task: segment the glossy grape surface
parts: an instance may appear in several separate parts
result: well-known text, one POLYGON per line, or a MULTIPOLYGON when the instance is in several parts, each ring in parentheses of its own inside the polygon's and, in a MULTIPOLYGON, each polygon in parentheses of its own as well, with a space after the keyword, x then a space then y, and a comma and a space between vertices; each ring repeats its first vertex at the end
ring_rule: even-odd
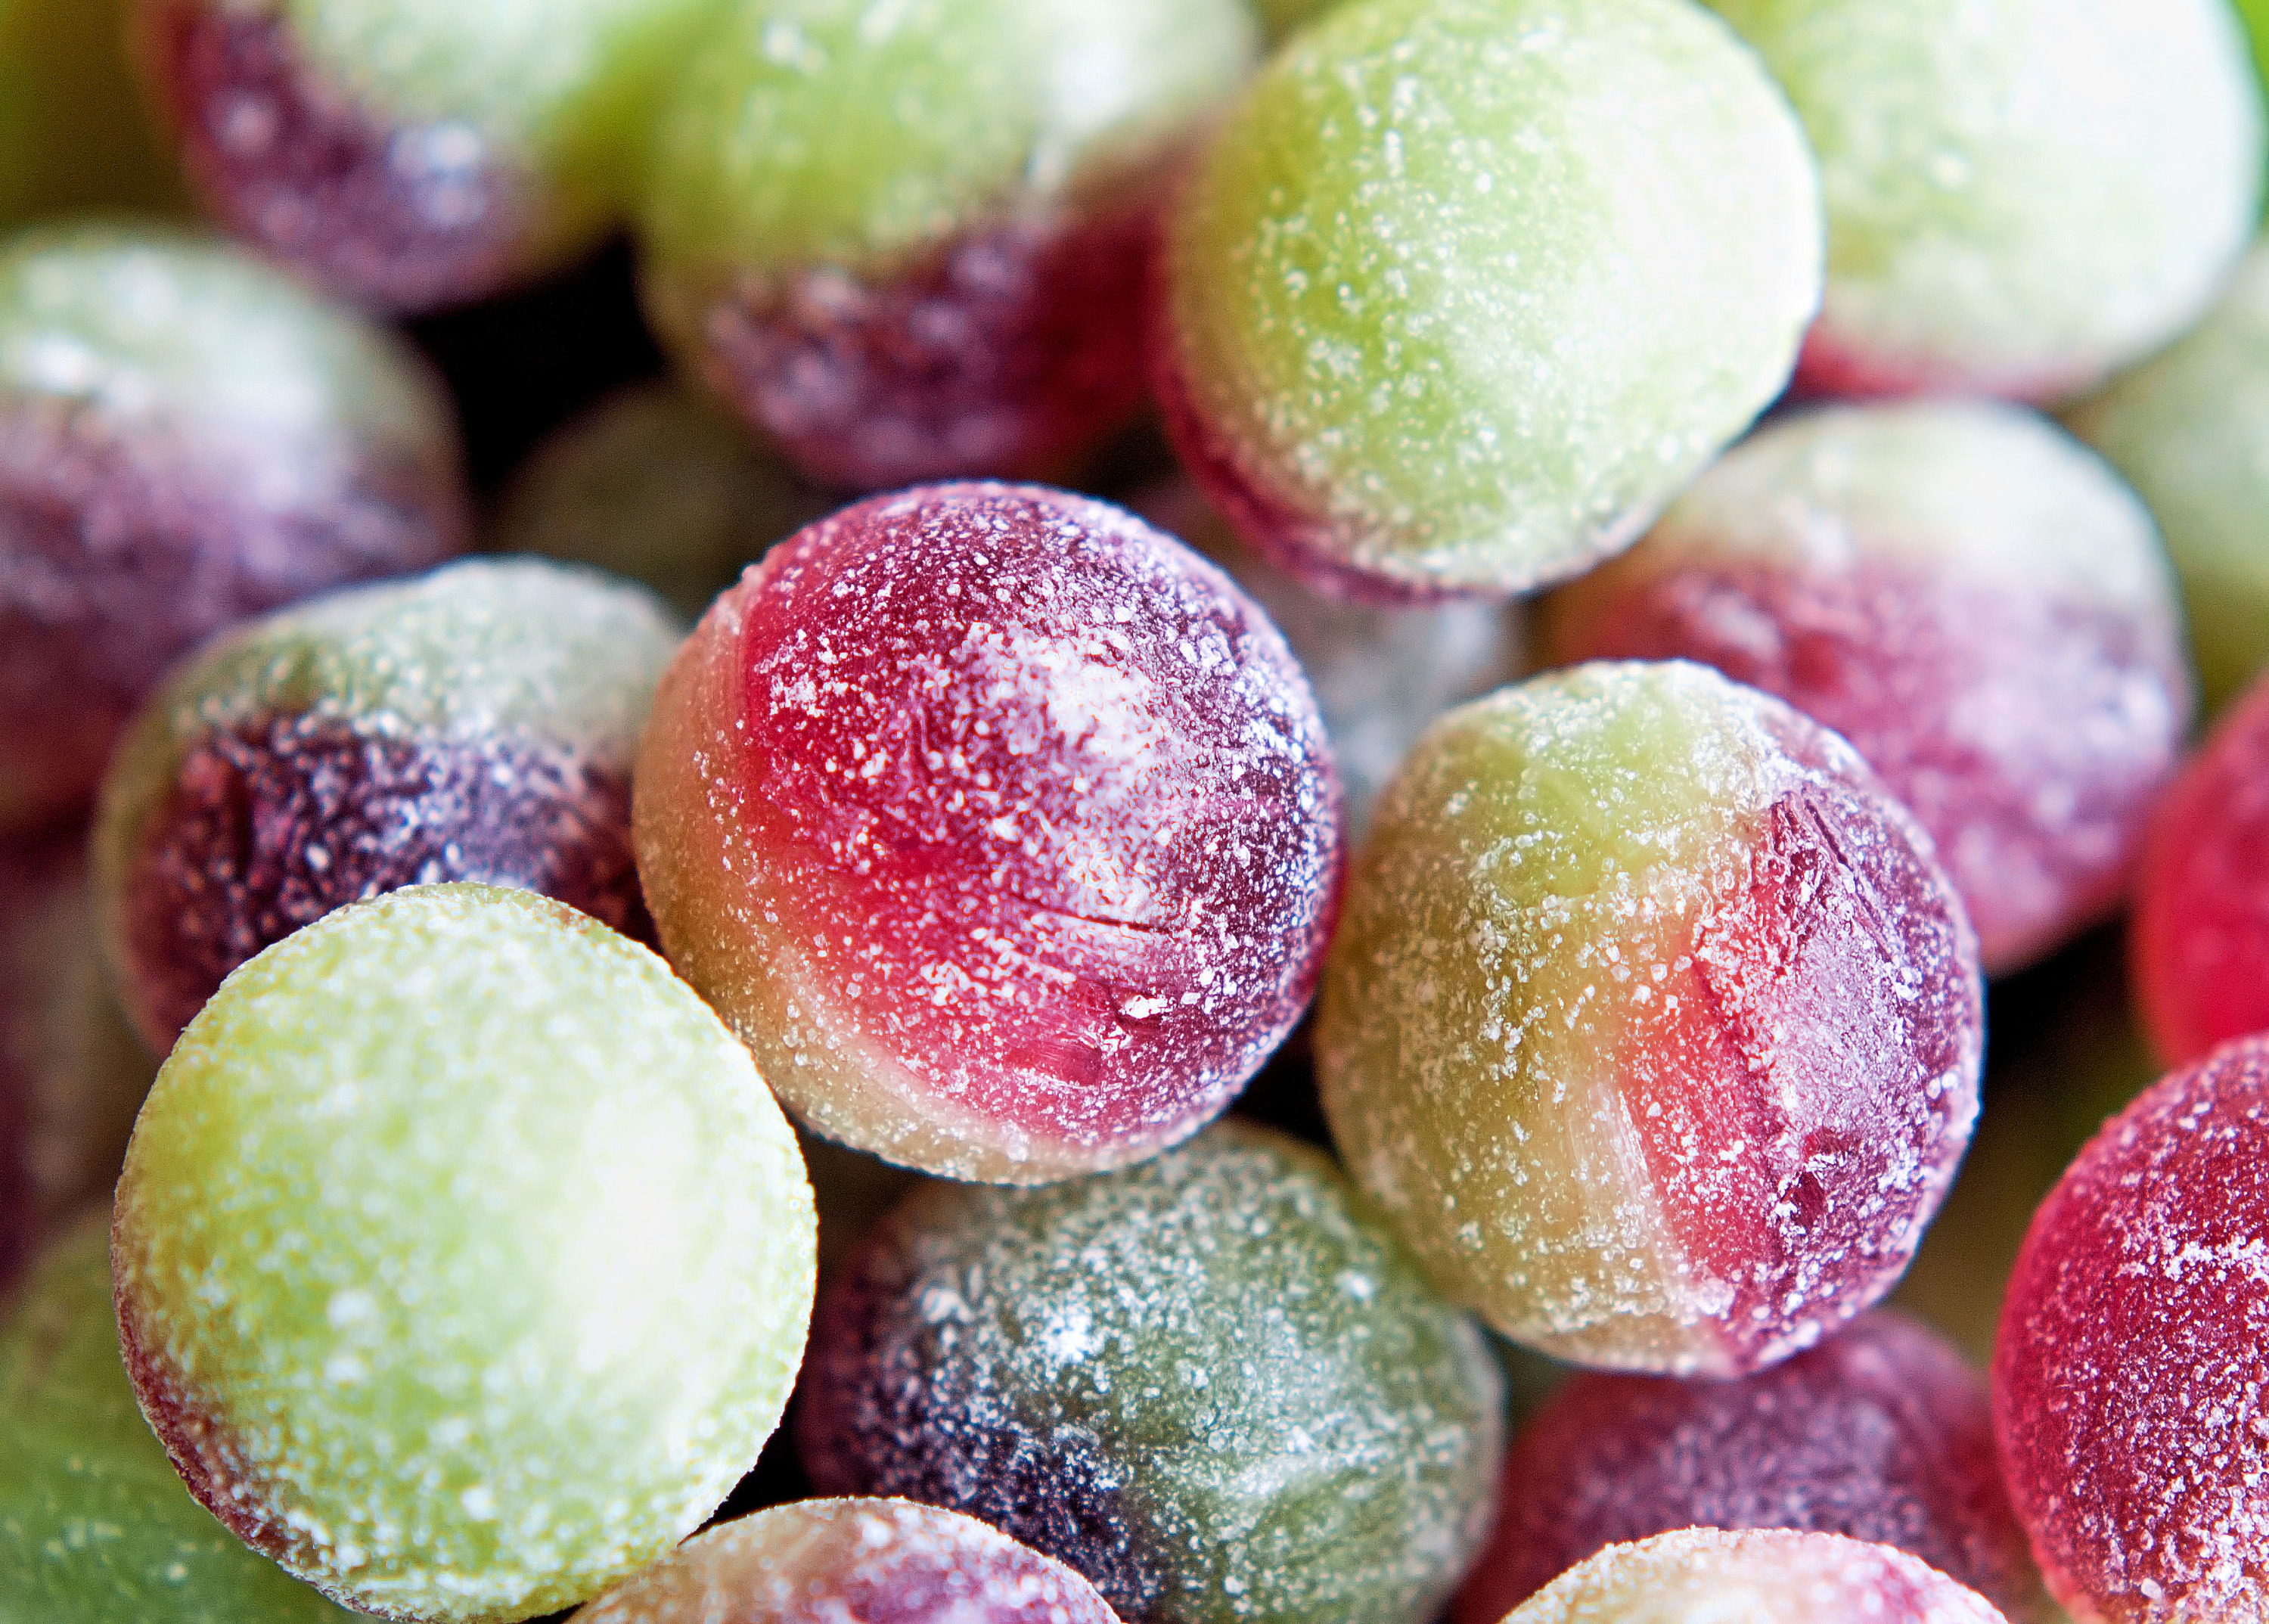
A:
POLYGON ((1826 1620, 1868 1620, 1870 1624, 2007 1624, 2001 1613, 1977 1594, 1902 1552, 1827 1533, 1696 1528, 1601 1552, 1508 1616, 1505 1624, 1709 1624, 1738 1619, 1743 1624, 1826 1624, 1826 1620))
POLYGON ((1990 394, 2043 402, 2066 398, 2177 336, 2203 314, 2255 228, 2264 159, 2261 96, 2240 30, 2225 0, 2108 0, 2078 9, 2059 0, 1918 0, 1888 7, 1869 0, 1708 0, 1757 49, 1795 104, 1822 171, 1829 218, 1827 296, 1799 371, 1800 387, 1825 396, 1990 394))
POLYGON ((353 1617, 243 1545, 189 1496, 140 1412, 122 1362, 111 1288, 107 1226, 98 1215, 56 1237, 0 1316, 0 1617, 29 1624, 112 1624, 146 1620, 174 1624, 348 1624, 353 1617))
POLYGON ((1687 1527, 1793 1529, 1833 1533, 1899 1548, 1990 1598, 2014 1620, 2045 1620, 2045 1592, 1999 1476, 1988 1389, 1950 1345, 1917 1323, 1880 1312, 1865 1317, 1822 1344, 1756 1375, 1725 1383, 1590 1372, 1573 1378, 1518 1434, 1505 1465, 1499 1523, 1490 1547, 1457 1598, 1458 1624, 1494 1624, 1555 1577, 1603 1548, 1687 1527))
POLYGON ((463 545, 468 521, 454 424, 435 382, 399 340, 234 250, 203 238, 153 227, 81 225, 27 231, 0 245, 0 828, 35 825, 78 807, 93 789, 120 727, 171 662, 223 625, 344 583, 427 567, 463 545))
POLYGON ((250 1545, 358 1609, 441 1624, 514 1620, 583 1600, 663 1554, 701 1524, 754 1460, 793 1383, 812 1302, 811 1197, 788 1129, 739 1044, 655 956, 562 904, 526 892, 459 884, 398 890, 322 919, 242 967, 182 1035, 143 1110, 119 1188, 113 1247, 122 1342, 142 1405, 197 1497, 250 1545))
POLYGON ((1018 1192, 936 1184, 897 1209, 822 1304, 797 1423, 804 1462, 823 1491, 901 1495, 969 1512, 1082 1571, 1127 1620, 1423 1624, 1486 1536, 1501 1445, 1501 1377, 1475 1327, 1434 1296, 1325 1156, 1274 1133, 1231 1121, 1158 1158, 1110 1176, 1018 1192))
POLYGON ((1689 663, 1600 662, 1548 674, 1448 713, 1423 738, 1380 807, 1330 954, 1315 1039, 1324 1109, 1346 1163, 1442 1286, 1513 1339, 1578 1362, 1679 1374, 1730 1375, 1760 1368, 1814 1342, 1888 1290, 1948 1186, 1975 1119, 1984 1012, 1975 940, 1925 835, 1841 740, 1775 699, 1689 663))
POLYGON ((1155 377, 1181 457, 1248 539, 1319 582, 1355 595, 1504 594, 1571 574, 1626 543, 1782 389, 1819 297, 1822 242, 1817 180, 1792 114, 1753 57, 1713 18, 1684 0, 1379 0, 1334 10, 1279 50, 1195 165, 1169 223, 1155 377))
POLYGON ((1638 546, 1556 596, 1544 624, 1549 658, 1691 658, 1779 697, 1848 739, 1929 832, 1977 931, 1989 974, 2018 969, 2115 912, 2125 892, 2150 808, 2173 772, 2191 716, 2190 689, 2176 588, 2148 513, 2101 462, 2034 415, 1999 405, 1950 403, 1833 409, 1777 421, 1711 469, 1638 546))
POLYGON ((1220 1111, 1288 1031, 1308 1000, 1336 908, 1340 865, 1337 798, 1315 703, 1280 636, 1225 574, 1120 509, 1038 487, 929 487, 851 507, 780 545, 712 609, 664 680, 639 763, 635 835, 647 899, 673 963, 726 1015, 780 1096, 823 1134, 950 1177, 1030 1182, 1128 1163, 1186 1136, 1220 1111))
POLYGON ((2269 1047, 2249 1038, 2162 1079, 2117 1117, 2084 1148, 2036 1214, 2008 1287, 1993 1367, 1995 1414, 2005 1479, 2054 1593, 2082 1624, 2252 1620, 2269 1606, 2263 1574, 2269 1550, 2269 1427, 2258 1421, 2269 1337, 2269 1285, 2258 1263, 2260 1215, 2269 1198, 2269 1047))
POLYGON ((1077 1572, 956 1512, 900 1500, 854 1498, 796 1502, 713 1528, 576 1615, 577 1624, 696 1624, 697 1620, 731 1619, 734 1624, 823 1624, 823 1620, 857 1620, 859 1624, 1120 1624, 1108 1605, 1077 1572))

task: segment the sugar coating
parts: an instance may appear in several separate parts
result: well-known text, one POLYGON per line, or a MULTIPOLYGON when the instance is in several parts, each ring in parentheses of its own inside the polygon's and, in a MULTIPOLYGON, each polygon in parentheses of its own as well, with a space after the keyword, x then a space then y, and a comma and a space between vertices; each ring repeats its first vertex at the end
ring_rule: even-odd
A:
POLYGON ((655 956, 560 904, 524 892, 452 884, 405 890, 330 914, 233 974, 176 1045, 143 1112, 118 1192, 113 1246, 121 1332, 143 1406, 195 1494, 242 1538, 331 1595, 385 1618, 511 1620, 578 1602, 663 1554, 699 1524, 757 1458, 792 1384, 810 1310, 813 1259, 811 1198, 788 1130, 742 1047, 655 956))
POLYGON ((1974 936, 1924 834, 1841 740, 1776 700, 1694 664, 1599 662, 1548 674, 1448 713, 1423 738, 1378 809, 1327 964, 1314 1043, 1324 1109, 1347 1163, 1442 1287, 1514 1340, 1583 1363, 1681 1374, 1730 1375, 1762 1367, 1814 1342, 1889 1288, 1949 1184, 1977 1113, 1983 1006, 1974 936))
POLYGON ((2239 27, 2224 0, 2021 0, 1984 6, 1960 0, 1880 5, 1866 0, 1709 0, 1761 54, 1795 103, 1822 170, 1829 218, 1829 282, 1820 322, 1807 346, 1800 382, 1825 395, 1992 394, 2043 401, 2066 397, 2170 340, 2200 317, 2254 230, 2264 159, 2260 96, 2239 27))
POLYGON ((1978 1595, 1902 1552, 1829 1533, 1694 1528, 1603 1551, 1508 1616, 1504 1624, 1824 1624, 1825 1620, 1868 1620, 1870 1624, 2007 1624, 2001 1613, 1978 1595))
POLYGON ((1778 420, 1712 468, 1639 545, 1554 598, 1543 638, 1552 658, 1689 658, 1779 697, 1847 738, 1929 832, 1977 926, 1986 971, 1997 975, 2032 961, 2117 909, 2139 849, 2146 815, 2174 769, 2190 720, 2191 697, 2176 587, 2148 513, 2102 462, 2035 415, 1996 404, 1954 403, 1840 408, 1778 420))
POLYGON ((0 228, 46 216, 87 209, 179 210, 183 201, 173 166, 144 113, 123 42, 128 0, 84 0, 61 5, 50 0, 7 0, 0 5, 0 228))
POLYGON ((1501 1449, 1501 1376, 1474 1326, 1435 1296, 1327 1157, 1273 1133, 1232 1120, 1157 1158, 1117 1174, 1025 1191, 932 1185, 898 1207, 823 1304, 800 1408, 799 1446, 816 1484, 825 1492, 898 1495, 966 1511, 1083 1572, 1127 1620, 1423 1621, 1430 1619, 1487 1534, 1501 1449))
POLYGON ((1334 11, 1280 49, 1196 165, 1170 223, 1157 383, 1182 457, 1253 542, 1341 591, 1406 596, 1458 591, 1505 594, 1574 572, 1628 542, 1781 390, 1819 298, 1822 243, 1817 181, 1793 116, 1754 57, 1712 18, 1683 0, 1383 0, 1334 11))
POLYGON ((722 413, 678 385, 655 380, 621 390, 551 435, 515 473, 484 539, 492 552, 539 554, 600 568, 643 582, 691 620, 769 547, 824 513, 831 505, 796 480, 781 462, 722 413))
POLYGON ((630 770, 655 687, 679 640, 676 623, 649 594, 595 572, 533 560, 467 561, 412 582, 351 588, 236 629, 195 656, 145 708, 111 764, 95 838, 98 897, 107 949, 138 1029, 162 1052, 227 972, 272 942, 339 905, 406 884, 465 879, 542 890, 623 930, 647 930, 630 841, 630 770))
POLYGON ((1426 726, 1447 708, 1513 677, 1523 665, 1522 626, 1517 610, 1497 603, 1456 600, 1420 605, 1350 601, 1317 594, 1304 579, 1245 544, 1185 476, 1140 495, 1134 505, 1152 521, 1185 538, 1225 569, 1263 606, 1287 639, 1317 696, 1341 781, 1349 844, 1357 845, 1369 826, 1371 807, 1426 726))
POLYGON ((943 1509, 891 1499, 812 1500, 772 1508, 702 1533, 662 1561, 576 1614, 578 1624, 830 1624, 849 1618, 863 1624, 1118 1624, 1117 1615, 1080 1574, 969 1517, 943 1509))
POLYGON ((1815 1347, 1749 1377, 1723 1383, 1600 1373, 1581 1374, 1558 1391, 1517 1436, 1503 1476, 1503 1510, 1490 1547, 1457 1598, 1458 1624, 1495 1624, 1536 1590, 1600 1549, 1685 1527, 1784 1528, 1834 1533, 1900 1548, 1990 1598, 2013 1619, 2046 1620, 2046 1594, 1999 1476, 1987 1386, 1943 1338, 1897 1315, 1874 1313, 1815 1347))
POLYGON ((846 490, 873 490, 952 476, 1042 474, 1135 412, 1143 397, 1140 327, 1157 205, 1170 165, 1250 68, 1258 30, 1241 0, 740 0, 723 11, 677 89, 660 129, 640 218, 646 295, 658 329, 687 370, 700 372, 813 478, 846 490))
POLYGON ((426 567, 462 546, 467 525, 456 437, 440 388, 401 341, 233 248, 164 227, 78 225, 23 232, 0 248, 0 826, 28 824, 73 807, 92 792, 118 729, 169 663, 223 625, 344 582, 426 567))
POLYGON ((2248 1038, 2161 1080, 2108 1125, 2081 1152, 2037 1212, 2009 1282, 1993 1365, 1995 1417, 2004 1475, 2053 1592, 2082 1624, 2137 1620, 2247 1620, 2263 1617, 2269 1514, 2262 1489, 2269 1425, 2259 1414, 2269 1311, 2259 1231, 2269 1177, 2269 1046, 2248 1038))
POLYGON ((142 1415, 121 1362, 108 1264, 107 1224, 100 1212, 56 1236, 0 1313, 0 1616, 42 1624, 118 1624, 126 1620, 165 1620, 169 1624, 345 1624, 353 1617, 243 1545, 190 1498, 142 1415))
POLYGON ((2157 1053, 2171 1064, 2192 1062, 2227 1040, 2269 1028, 2269 685, 2257 681, 2226 714, 2154 810, 2147 845, 2137 873, 2135 905, 2130 923, 2130 970, 2140 1010, 2157 1053))
POLYGON ((2181 580, 2202 697, 2208 710, 2218 709, 2236 696, 2269 657, 2269 565, 2261 545, 2262 513, 2269 500, 2269 473, 2258 451, 2269 424, 2269 249, 2256 248, 2243 260, 2217 306, 2191 332, 2162 354, 2129 371, 2070 415, 2072 429, 2110 460, 2150 506, 2181 580))
POLYGON ((0 1291, 53 1226, 90 1203, 106 1200, 120 1169, 136 1112, 156 1072, 156 1062, 130 1030, 107 982, 98 941, 82 837, 75 830, 38 843, 0 845, 0 1291))
POLYGON ((137 0, 141 51, 194 181, 222 219, 289 263, 351 296, 389 307, 419 310, 486 295, 512 282, 559 266, 592 244, 628 205, 658 97, 713 4, 704 0, 137 0))
POLYGON ((646 896, 674 964, 726 1015, 782 1098, 824 1135, 946 1176, 1026 1183, 1127 1163, 1186 1136, 1220 1111, 1289 1030, 1308 1000, 1336 910, 1341 862, 1336 791, 1315 703, 1281 637, 1227 575, 1120 509, 1038 487, 934 486, 849 508, 776 548, 709 612, 664 681, 638 764, 634 826, 646 896))

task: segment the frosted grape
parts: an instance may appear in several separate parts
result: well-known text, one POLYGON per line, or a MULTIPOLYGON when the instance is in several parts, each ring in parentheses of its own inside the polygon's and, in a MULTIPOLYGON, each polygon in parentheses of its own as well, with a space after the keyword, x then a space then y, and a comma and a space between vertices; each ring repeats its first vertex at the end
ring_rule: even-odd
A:
POLYGON ((2269 1281, 2260 1265, 2260 1216, 2269 1199, 2269 1046, 2248 1038, 2161 1080, 2111 1121, 2081 1152, 2036 1213, 2009 1283, 1993 1363, 1995 1415, 2005 1479, 2055 1595, 2085 1623, 2252 1620, 2269 1604, 2262 1575, 2269 1551, 2269 1505, 2263 1495, 2269 1427, 2258 1414, 2269 1336, 2269 1281))
POLYGON ((553 895, 622 930, 649 933, 632 853, 630 771, 656 683, 678 644, 677 627, 649 594, 593 572, 524 560, 467 562, 412 582, 340 592, 240 628, 197 654, 143 711, 107 777, 97 840, 99 904, 107 949, 139 1030, 162 1053, 229 971, 269 945, 342 904, 405 885, 460 880, 522 886, 553 895))
POLYGON ((1157 1624, 1263 1618, 1299 1624, 1425 1624, 1486 1535, 1500 1448, 1501 1378, 1475 1327, 1435 1296, 1325 1156, 1271 1133, 1231 1121, 1138 1168, 1032 1191, 932 1185, 888 1218, 823 1303, 798 1414, 802 1458, 824 1491, 904 1495, 975 1515, 1084 1573, 1127 1620, 1157 1624))
POLYGON ((1841 740, 1777 700, 1692 664, 1597 662, 1546 675, 1448 713, 1423 738, 1379 807, 1327 964, 1315 1042, 1324 1109, 1347 1163, 1443 1287, 1515 1340, 1583 1363, 1674 1373, 1730 1375, 1760 1368, 1818 1340, 1889 1289, 1950 1183, 1976 1115, 1983 1008, 1975 940, 1925 835, 1841 740))
POLYGON ((397 890, 320 919, 240 968, 181 1036, 143 1110, 118 1191, 113 1249, 125 1360, 143 1406, 194 1494, 248 1544, 356 1608, 432 1624, 500 1624, 581 1601, 664 1554, 701 1524, 756 1459, 793 1383, 812 1302, 812 1198, 788 1129, 740 1045, 654 956, 561 904, 522 891, 455 883, 397 890))
POLYGON ((753 1049, 767 1080, 813 1128, 845 1142, 950 1177, 1028 1182, 1127 1163, 1186 1136, 1219 1111, 1284 1037, 1307 1001, 1336 909, 1340 866, 1337 796, 1313 697, 1267 616, 1216 567, 1119 509, 1036 487, 950 484, 870 500, 813 526, 773 550, 706 616, 664 680, 639 763, 635 825, 641 878, 669 957, 753 1049))
POLYGON ((1715 18, 1684 0, 1377 0, 1333 10, 1280 49, 1195 165, 1169 221, 1155 379, 1182 458, 1249 540, 1316 580, 1356 596, 1507 594, 1574 573, 1626 543, 1783 388, 1820 292, 1822 229, 1816 176, 1791 111, 1753 58, 1715 18))

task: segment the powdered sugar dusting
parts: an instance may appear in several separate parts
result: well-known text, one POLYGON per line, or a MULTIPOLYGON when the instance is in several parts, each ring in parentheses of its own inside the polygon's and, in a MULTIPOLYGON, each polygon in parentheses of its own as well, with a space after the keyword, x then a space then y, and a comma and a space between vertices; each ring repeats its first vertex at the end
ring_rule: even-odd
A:
POLYGON ((1120 511, 1033 487, 936 487, 854 507, 784 543, 712 613, 665 687, 639 774, 639 851, 657 919, 675 960, 727 1010, 775 1084, 822 1132, 946 1172, 1023 1179, 1120 1163, 1184 1136, 1216 1111, 1281 1038, 1304 1004, 1335 909, 1339 864, 1337 794, 1314 702, 1280 637, 1227 576, 1120 511))
POLYGON ((2053 1589, 2077 1617, 2093 1620, 2253 1620, 2269 1615, 2269 1413, 2262 1403, 2269 1362, 2269 1045, 2249 1037, 2154 1085, 2088 1144, 2037 1213, 2011 1281, 1995 1352, 1996 1416, 2006 1476, 2053 1589))

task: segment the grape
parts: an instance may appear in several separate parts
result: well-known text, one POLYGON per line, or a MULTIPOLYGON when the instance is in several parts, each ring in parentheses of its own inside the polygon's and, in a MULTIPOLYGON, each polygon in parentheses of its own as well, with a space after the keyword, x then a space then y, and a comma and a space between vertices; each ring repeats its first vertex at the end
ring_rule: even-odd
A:
POLYGON ((1516 1438, 1503 1476, 1504 1510, 1490 1548, 1458 1598, 1458 1624, 1493 1624, 1556 1576, 1601 1549, 1685 1527, 1795 1529, 1832 1533, 1900 1548, 1988 1597, 2014 1619, 2045 1620, 2046 1593, 1999 1477, 1988 1389, 1940 1337, 1894 1314, 1870 1314, 1820 1346, 1743 1380, 1718 1383, 1603 1373, 1581 1374, 1561 1389, 1516 1438))
POLYGON ((2190 718, 2190 686, 2174 584, 2148 514, 2098 461, 2031 414, 1988 403, 1835 409, 1776 422, 1708 472, 1638 547, 1555 597, 1543 639, 1554 658, 1691 658, 1781 698, 1849 739, 1930 833, 1978 932, 1985 971, 1997 976, 2032 962, 2118 908, 2152 804, 2172 774, 2190 718))
POLYGON ((1231 1121, 1162 1156, 1113 1175, 1022 1192, 940 1184, 925 1187, 886 1220, 823 1304, 799 1407, 799 1445, 822 1491, 901 1495, 973 1515, 1084 1573, 1131 1624, 1268 1619, 1292 1624, 1426 1624, 1486 1535, 1500 1450, 1501 1378, 1475 1328, 1436 1297, 1327 1157, 1270 1132, 1231 1121))
POLYGON ((971 484, 927 488, 855 506, 785 542, 713 608, 664 680, 638 764, 634 831, 647 897, 673 963, 726 1015, 780 1096, 824 1135, 948 1177, 1028 1183, 1127 1163, 1188 1135, 1221 1110, 1287 1033, 1307 1001, 1336 911, 1341 860, 1335 788, 1315 703, 1279 635, 1226 575, 1120 510, 1041 488, 971 484))
POLYGON ((144 1108, 118 1190, 114 1254, 125 1360, 144 1409, 195 1495, 247 1542, 348 1605, 395 1618, 454 1624, 520 1619, 583 1600, 663 1554, 701 1524, 753 1461, 785 1404, 809 1322, 814 1248, 811 1197, 788 1130, 741 1046, 654 956, 561 904, 522 891, 455 883, 397 890, 320 919, 239 969, 182 1035, 144 1108))
POLYGON ((432 378, 396 339, 228 247, 162 228, 85 225, 31 230, 0 243, 0 830, 29 828, 74 809, 93 791, 116 734, 170 662, 223 625, 344 582, 422 569, 461 548, 468 524, 458 449, 447 404, 432 378))
POLYGON ((661 129, 641 223, 648 305, 665 342, 821 484, 867 491, 957 475, 1038 476, 1090 447, 1137 410, 1143 395, 1139 322, 1158 200, 1175 158, 1250 63, 1256 32, 1244 0, 735 0, 676 92, 661 129))
POLYGON ((1964 0, 1708 0, 1761 54, 1795 103, 1822 170, 1829 212, 1827 293, 1800 368, 1800 387, 1822 395, 1998 395, 2043 402, 2067 397, 2174 338, 2203 314, 2255 228, 2264 164, 2261 94, 2226 0, 2000 0, 1987 7, 1964 0))
POLYGON ((971 1518, 941 1509, 889 1499, 838 1499, 784 1504, 698 1535, 669 1558, 577 1613, 576 1624, 684 1624, 729 1618, 736 1624, 805 1624, 823 1617, 860 1620, 860 1624, 1120 1624, 1111 1609, 1079 1574, 971 1518))
POLYGON ((1379 808, 1327 965, 1314 1045, 1326 1116, 1347 1163, 1444 1288, 1512 1339, 1581 1363, 1681 1374, 1739 1375, 1808 1347, 1888 1290, 1950 1183, 1976 1117, 1983 1014, 1975 940, 1924 835, 1843 741, 1774 699, 1689 663, 1600 663, 1550 673, 1448 713, 1423 739, 1379 808))
POLYGON ((1626 543, 1782 389, 1819 295, 1822 240, 1816 176, 1788 106, 1723 25, 1685 0, 1376 0, 1334 11, 1278 53, 1197 164, 1171 220, 1155 371, 1182 458, 1251 542, 1322 584, 1357 596, 1507 594, 1571 574, 1626 543))
POLYGON ((414 582, 344 590, 235 630, 188 661, 137 719, 107 778, 96 842, 98 903, 107 950, 137 1029, 162 1053, 228 973, 269 945, 344 904, 408 884, 470 879, 543 890, 620 929, 649 934, 632 853, 630 771, 655 686, 678 644, 677 628, 649 594, 588 572, 518 559, 464 562, 414 582))
POLYGON ((178 178, 141 106, 124 45, 126 0, 0 0, 0 227, 63 210, 100 207, 176 210, 185 204, 178 178))
POLYGON ((1781 1531, 1726 1532, 1698 1527, 1666 1533, 1639 1544, 1604 1550, 1508 1616, 1504 1624, 1706 1624, 1739 1619, 1744 1624, 1825 1624, 1825 1620, 1866 1620, 1872 1624, 2007 1624, 2002 1614, 1979 1596, 1903 1552, 1828 1533, 1781 1531))
POLYGON ((0 1320, 0 1617, 36 1624, 117 1624, 130 1620, 180 1624, 349 1624, 350 1615, 243 1546, 189 1497, 139 1411, 121 1361, 109 1270, 108 1227, 99 1214, 55 1237, 0 1320))
POLYGON ((2209 711, 2228 703, 2269 659, 2269 554, 2265 554, 2263 513, 2269 509, 2269 471, 2258 450, 2269 429, 2269 247, 2248 255, 2216 308, 2167 352, 2125 373, 2071 415, 2072 426, 2131 480, 2160 523, 2182 585, 2202 697, 2209 711))
POLYGON ((536 553, 603 568, 645 583, 689 617, 696 617, 768 547, 824 513, 829 505, 795 480, 774 457, 752 444, 742 428, 684 389, 654 381, 622 390, 553 434, 517 472, 484 538, 493 551, 536 553))
POLYGON ((2269 1046, 2247 1038, 2158 1081, 2091 1140, 2038 1210, 2010 1280, 1993 1364, 1995 1417, 2005 1479, 2054 1594, 2082 1620, 2239 1620, 2260 1616, 2269 1598, 2262 1576, 2269 1529, 2262 1487, 2269 1454, 2269 1425, 2260 1415, 2269 1296, 2259 1259, 2258 1219, 2269 1190, 2269 1046))
POLYGON ((144 63, 193 182, 224 224, 292 268, 362 303, 418 312, 484 297, 566 263, 593 246, 625 210, 639 181, 646 135, 669 75, 695 41, 716 0, 136 0, 144 63))

